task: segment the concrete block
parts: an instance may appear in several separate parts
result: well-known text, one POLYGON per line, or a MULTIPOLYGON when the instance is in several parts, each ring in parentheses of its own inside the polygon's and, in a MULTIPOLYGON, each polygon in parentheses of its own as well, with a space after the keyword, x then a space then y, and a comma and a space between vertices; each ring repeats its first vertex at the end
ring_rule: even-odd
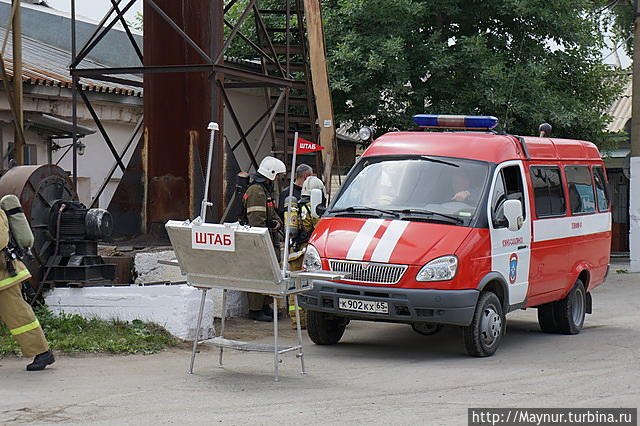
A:
MULTIPOLYGON (((44 297, 52 312, 76 313, 86 317, 97 317, 103 319, 117 319, 129 321, 137 319, 156 323, 164 327, 172 334, 182 339, 189 340, 193 339, 202 292, 185 284, 175 284, 171 285, 144 285, 73 288, 55 288, 44 297)), ((207 295, 200 338, 210 338, 214 336, 213 320, 215 311, 217 318, 221 315, 222 290, 210 290, 207 295)), ((227 299, 227 317, 244 316, 247 311, 247 303, 245 294, 241 292, 229 292, 227 299)))

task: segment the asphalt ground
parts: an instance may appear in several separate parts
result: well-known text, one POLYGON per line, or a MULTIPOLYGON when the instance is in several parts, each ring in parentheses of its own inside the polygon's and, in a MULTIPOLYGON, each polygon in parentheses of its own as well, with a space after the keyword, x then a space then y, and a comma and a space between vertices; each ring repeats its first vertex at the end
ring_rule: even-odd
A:
MULTIPOLYGON (((300 376, 298 359, 292 354, 284 354, 279 384, 273 381, 273 357, 268 354, 225 351, 225 368, 217 368, 217 350, 205 347, 197 357, 194 375, 187 374, 190 353, 187 346, 148 356, 59 355, 56 364, 42 372, 28 373, 23 370, 29 359, 10 358, 0 359, 0 424, 187 424, 392 424, 467 425, 467 407, 568 407, 573 408, 640 407, 640 274, 624 273, 628 265, 613 265, 608 281, 593 292, 594 314, 588 315, 583 331, 575 336, 542 334, 539 330, 535 309, 509 314, 507 333, 498 352, 490 358, 472 358, 465 354, 460 330, 451 327, 432 337, 418 335, 405 325, 361 322, 352 322, 340 344, 333 346, 316 346, 305 337, 305 358, 308 374, 300 376)), ((230 337, 259 339, 269 343, 270 325, 234 319, 228 327, 230 337)), ((287 320, 281 324, 285 343, 294 343, 294 335, 287 320)))

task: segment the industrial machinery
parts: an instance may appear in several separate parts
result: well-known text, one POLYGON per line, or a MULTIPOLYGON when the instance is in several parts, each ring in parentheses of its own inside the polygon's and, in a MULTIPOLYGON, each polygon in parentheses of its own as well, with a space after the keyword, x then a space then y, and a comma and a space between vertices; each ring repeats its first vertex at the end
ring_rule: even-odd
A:
POLYGON ((27 255, 23 260, 33 276, 30 283, 34 289, 41 288, 41 284, 48 288, 58 285, 114 282, 117 265, 104 263, 102 257, 98 255, 98 242, 109 238, 113 230, 113 221, 109 212, 102 209, 87 209, 78 199, 67 172, 55 165, 48 164, 39 166, 16 166, 5 172, 0 179, 0 197, 9 194, 15 194, 20 200, 25 214, 31 225, 35 240, 31 255, 27 255))

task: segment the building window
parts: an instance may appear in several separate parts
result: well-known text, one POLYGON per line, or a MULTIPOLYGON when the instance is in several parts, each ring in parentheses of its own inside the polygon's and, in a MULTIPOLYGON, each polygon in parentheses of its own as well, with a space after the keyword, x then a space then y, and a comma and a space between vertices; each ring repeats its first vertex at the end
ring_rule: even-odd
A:
MULTIPOLYGON (((24 165, 38 165, 37 158, 37 144, 25 144, 24 149, 24 165)), ((7 161, 10 161, 15 158, 14 155, 14 144, 9 142, 8 147, 8 152, 7 161)))
POLYGON ((534 199, 536 215, 539 218, 565 215, 566 209, 565 197, 562 185, 561 173, 559 167, 551 166, 536 166, 530 168, 530 173, 534 191, 534 199))

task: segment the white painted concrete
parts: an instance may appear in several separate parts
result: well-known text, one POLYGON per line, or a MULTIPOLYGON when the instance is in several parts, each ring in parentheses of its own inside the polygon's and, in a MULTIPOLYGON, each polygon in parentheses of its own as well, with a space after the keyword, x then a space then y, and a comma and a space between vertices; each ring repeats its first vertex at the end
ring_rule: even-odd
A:
MULTIPOLYGON (((182 339, 189 340, 193 339, 202 292, 185 284, 174 284, 170 285, 140 285, 105 287, 65 288, 57 288, 48 293, 44 299, 53 313, 75 313, 89 318, 96 317, 103 319, 117 319, 129 321, 137 319, 156 323, 164 327, 172 334, 182 339)), ((214 336, 213 318, 221 316, 221 290, 210 290, 207 295, 200 337, 209 338, 214 336)), ((246 313, 246 296, 239 292, 234 292, 228 296, 228 305, 227 317, 237 317, 246 313)))
MULTIPOLYGON (((134 256, 134 269, 136 276, 136 284, 128 286, 70 288, 56 288, 46 295, 45 300, 53 312, 76 313, 86 317, 97 317, 103 319, 117 319, 130 321, 136 319, 153 322, 163 326, 171 333, 179 338, 189 340, 193 338, 201 299, 201 291, 185 284, 186 277, 182 275, 179 268, 167 265, 159 264, 157 260, 171 260, 176 257, 172 250, 138 253, 134 256), (149 283, 165 282, 170 284, 149 284, 149 283)), ((222 316, 222 290, 214 289, 208 291, 200 336, 208 338, 213 336, 213 318, 222 316)), ((236 291, 227 291, 227 318, 246 316, 248 308, 246 294, 236 291)))
POLYGON ((631 177, 630 182, 629 209, 630 231, 629 239, 630 251, 630 270, 633 272, 640 272, 640 157, 631 157, 630 166, 630 173, 631 177))
MULTIPOLYGON (((79 314, 85 317, 96 317, 104 319, 116 319, 130 321, 136 319, 153 322, 165 327, 171 334, 183 339, 193 339, 201 295, 200 291, 184 284, 182 285, 166 285, 144 286, 137 285, 116 287, 57 288, 47 294, 45 299, 51 310, 55 313, 65 312, 79 314)), ((213 298, 208 296, 206 304, 201 336, 209 337, 213 335, 213 298)))

